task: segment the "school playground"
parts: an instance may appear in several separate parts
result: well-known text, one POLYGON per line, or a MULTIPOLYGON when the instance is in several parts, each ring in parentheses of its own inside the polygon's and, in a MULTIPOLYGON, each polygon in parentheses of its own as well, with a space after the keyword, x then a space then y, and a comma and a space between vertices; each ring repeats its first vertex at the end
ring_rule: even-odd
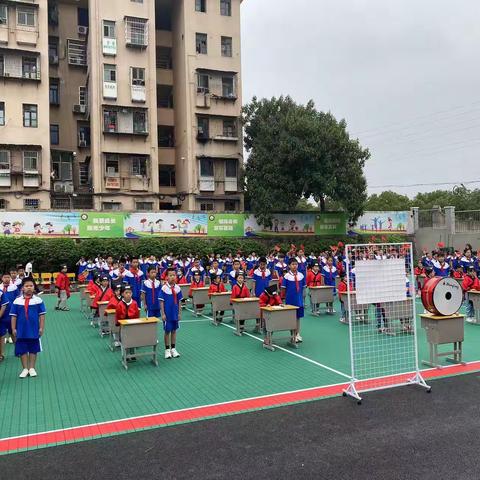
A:
MULTIPOLYGON (((54 311, 55 296, 44 295, 48 312, 42 352, 39 357, 37 378, 18 379, 20 363, 13 355, 13 347, 7 344, 7 357, 0 367, 0 453, 5 454, 164 427, 338 396, 349 381, 350 365, 348 326, 340 323, 338 315, 306 316, 302 323, 303 344, 295 351, 279 340, 277 351, 271 352, 262 348, 262 337, 250 333, 241 337, 234 336, 231 324, 214 327, 209 320, 210 306, 205 307, 205 316, 197 317, 189 310, 185 310, 178 336, 177 347, 182 356, 178 359, 163 360, 163 336, 159 326, 159 366, 155 367, 146 357, 132 363, 127 371, 122 367, 119 351, 111 352, 108 346, 108 338, 101 338, 80 310, 80 294, 72 294, 69 313, 54 311)), ((445 369, 426 369, 423 374, 428 381, 480 370, 480 326, 467 324, 465 328, 464 359, 468 365, 445 365, 445 369)), ((427 345, 424 332, 417 321, 420 359, 427 359, 427 345)), ((425 395, 425 391, 417 387, 401 387, 408 392, 400 394, 406 397, 415 389, 425 395)), ((368 403, 371 392, 364 395, 364 404, 368 403)), ((417 312, 424 310, 417 300, 417 312)), ((435 392, 435 380, 432 395, 428 397, 433 399, 435 392)), ((346 398, 339 401, 356 403, 346 398)), ((337 301, 335 308, 338 312, 340 307, 337 301)))

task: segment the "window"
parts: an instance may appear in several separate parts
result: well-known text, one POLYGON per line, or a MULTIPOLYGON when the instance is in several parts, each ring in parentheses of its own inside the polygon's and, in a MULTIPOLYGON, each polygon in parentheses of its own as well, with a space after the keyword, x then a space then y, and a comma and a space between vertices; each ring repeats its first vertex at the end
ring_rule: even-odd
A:
POLYGON ((0 55, 0 76, 2 76, 3 77, 5 73, 5 63, 4 56, 2 55, 0 55))
POLYGON ((17 7, 17 24, 20 26, 34 27, 35 25, 35 10, 34 8, 24 7, 17 7))
POLYGON ((201 203, 200 206, 200 210, 203 211, 214 211, 214 203, 201 203))
POLYGON ((114 39, 116 38, 115 33, 115 22, 113 21, 108 21, 104 20, 103 23, 103 34, 104 38, 114 39))
POLYGON ((237 178, 238 159, 227 159, 225 163, 225 176, 229 178, 237 178))
POLYGON ((77 25, 79 26, 83 26, 88 27, 89 25, 89 14, 88 9, 84 8, 78 8, 77 11, 77 25))
POLYGON ((132 85, 141 86, 145 87, 145 69, 143 68, 132 67, 131 70, 131 75, 132 85))
POLYGON ((106 175, 109 176, 118 176, 119 172, 119 160, 117 155, 111 154, 107 154, 106 157, 106 175))
POLYGON ((59 80, 55 78, 51 78, 50 80, 49 89, 49 97, 50 105, 59 105, 60 103, 59 90, 59 80))
POLYGON ((197 12, 201 12, 206 13, 206 0, 195 0, 195 9, 197 12))
POLYGON ((51 124, 50 127, 50 143, 53 145, 58 145, 59 143, 59 125, 51 124))
POLYGON ((67 47, 68 61, 69 65, 86 66, 87 64, 86 45, 85 41, 68 39, 67 42, 67 47))
POLYGON ((174 108, 173 95, 173 87, 169 85, 157 85, 157 108, 174 108))
POLYGON ((159 165, 159 183, 160 187, 176 187, 175 170, 175 166, 169 165, 159 165))
POLYGON ((83 148, 91 146, 90 145, 90 126, 87 124, 80 124, 80 122, 77 126, 78 136, 78 146, 83 148))
POLYGON ((54 174, 54 179, 57 181, 61 181, 63 182, 72 180, 72 167, 73 161, 72 154, 68 152, 64 152, 52 151, 52 166, 54 174))
POLYGON ((136 202, 135 206, 137 211, 152 211, 153 209, 153 202, 136 202))
POLYGON ((0 102, 0 126, 4 126, 5 124, 5 102, 0 102))
POLYGON ((146 112, 144 111, 134 111, 133 114, 133 133, 141 134, 146 133, 147 133, 147 125, 146 112))
POLYGON ((142 47, 147 46, 148 42, 148 37, 147 20, 138 18, 130 17, 126 17, 125 21, 126 21, 125 27, 126 29, 126 41, 127 45, 137 46, 142 47))
POLYGON ((38 152, 34 151, 24 151, 23 154, 23 161, 24 171, 31 171, 38 172, 38 152))
POLYGON ((147 159, 144 157, 134 157, 130 160, 132 161, 131 166, 131 175, 146 176, 147 174, 147 159))
POLYGON ((79 164, 79 185, 82 186, 88 186, 89 184, 90 173, 89 168, 89 163, 85 162, 79 164))
POLYGON ((115 83, 116 81, 116 65, 104 64, 104 81, 107 82, 115 83))
POLYGON ((87 105, 87 87, 83 86, 80 86, 79 89, 79 105, 87 105))
POLYGON ((7 5, 2 5, 4 4, 0 5, 0 25, 7 25, 8 23, 8 12, 7 5))
POLYGON ((23 104, 23 126, 26 127, 33 128, 37 128, 38 126, 38 111, 37 105, 27 104, 23 104))
POLYGON ((6 170, 10 170, 10 152, 8 151, 0 151, 0 172, 6 170))
POLYGON ((199 73, 197 77, 197 92, 200 93, 209 93, 209 75, 207 74, 199 73))
POLYGON ((172 49, 168 47, 156 46, 156 67, 162 69, 172 69, 173 65, 172 64, 172 49))
POLYGON ((131 2, 138 3, 139 3, 143 4, 143 0, 131 0, 131 2))
POLYGON ((49 63, 53 65, 54 65, 58 64, 59 58, 59 41, 58 37, 49 37, 48 53, 49 57, 49 63))
POLYGON ((224 210, 227 211, 236 211, 237 207, 237 202, 234 200, 226 200, 224 210))
POLYGON ((174 130, 174 126, 166 126, 160 125, 157 127, 158 141, 158 146, 165 148, 173 148, 175 145, 174 130))
POLYGON ((214 160, 210 158, 204 158, 200 159, 200 176, 203 177, 213 177, 214 175, 214 160))
POLYGON ((234 78, 230 76, 223 76, 222 79, 222 95, 223 97, 232 98, 236 97, 234 87, 234 78))
POLYGON ((5 210, 6 208, 6 203, 7 203, 5 199, 0 199, 0 208, 1 210, 5 210))
POLYGON ((201 33, 196 33, 196 52, 199 54, 207 54, 207 34, 201 33))
POLYGON ((232 37, 228 37, 222 36, 221 39, 221 53, 223 57, 232 57, 232 37))
POLYGON ((121 210, 122 204, 119 202, 103 202, 102 205, 102 209, 104 210, 113 211, 117 211, 121 210))
POLYGON ((104 131, 107 132, 112 133, 116 133, 117 131, 117 124, 118 126, 117 117, 117 111, 113 110, 104 110, 104 131))
POLYGON ((222 16, 231 16, 231 0, 220 0, 220 12, 222 16))
POLYGON ((23 204, 24 202, 24 209, 27 210, 38 210, 40 205, 40 200, 38 199, 25 198, 23 204))
POLYGON ((223 136, 226 137, 230 138, 234 138, 237 136, 236 133, 236 121, 232 119, 227 119, 223 120, 223 136))
POLYGON ((199 139, 208 139, 209 137, 209 119, 206 117, 198 117, 198 130, 197 135, 199 139))
POLYGON ((37 70, 37 61, 36 57, 22 57, 22 78, 32 79, 36 79, 39 78, 37 70))

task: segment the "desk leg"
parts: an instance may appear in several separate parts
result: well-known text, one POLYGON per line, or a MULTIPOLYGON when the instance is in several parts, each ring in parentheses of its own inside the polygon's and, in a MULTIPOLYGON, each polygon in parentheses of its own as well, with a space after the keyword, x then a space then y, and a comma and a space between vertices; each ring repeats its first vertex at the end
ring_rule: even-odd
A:
POLYGON ((157 350, 158 342, 156 346, 155 344, 153 347, 153 356, 152 354, 153 360, 152 358, 154 365, 158 367, 157 352, 157 350))
POLYGON ((121 347, 122 359, 122 363, 125 369, 128 370, 127 357, 127 352, 123 345, 121 347))
POLYGON ((236 317, 234 320, 235 321, 235 325, 236 329, 234 333, 234 334, 238 336, 242 336, 243 334, 243 332, 241 330, 240 319, 239 321, 236 317))
POLYGON ((265 341, 264 339, 263 347, 273 352, 275 349, 273 346, 272 332, 266 332, 265 341))
POLYGON ((429 361, 422 360, 421 364, 429 366, 433 368, 441 368, 436 362, 437 358, 436 353, 436 346, 431 343, 429 343, 429 361))

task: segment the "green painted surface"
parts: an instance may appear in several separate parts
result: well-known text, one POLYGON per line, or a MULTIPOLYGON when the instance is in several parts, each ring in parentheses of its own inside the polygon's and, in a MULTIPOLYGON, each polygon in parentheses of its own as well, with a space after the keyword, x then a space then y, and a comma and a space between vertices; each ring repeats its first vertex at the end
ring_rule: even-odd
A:
MULTIPOLYGON (((307 388, 346 382, 345 377, 283 351, 270 352, 261 348, 261 342, 249 337, 237 338, 229 327, 213 327, 207 319, 198 319, 189 312, 184 312, 184 322, 178 334, 177 347, 182 355, 179 359, 163 360, 163 347, 160 348, 159 366, 155 367, 146 359, 138 360, 126 372, 121 365, 119 352, 112 353, 108 348, 106 339, 102 339, 80 312, 78 295, 74 295, 70 302, 71 311, 66 313, 53 311, 54 297, 45 296, 48 313, 43 343, 44 351, 40 354, 37 366, 39 377, 19 380, 20 361, 13 357, 13 345, 7 345, 7 358, 0 366, 0 438, 65 428, 222 402, 307 388)), ((350 374, 348 327, 338 322, 338 315, 317 317, 307 316, 302 323, 303 344, 294 352, 346 374, 350 374)), ((480 360, 480 327, 466 324, 465 361, 480 360)), ((419 329, 420 358, 426 358, 426 342, 424 332, 419 329)))

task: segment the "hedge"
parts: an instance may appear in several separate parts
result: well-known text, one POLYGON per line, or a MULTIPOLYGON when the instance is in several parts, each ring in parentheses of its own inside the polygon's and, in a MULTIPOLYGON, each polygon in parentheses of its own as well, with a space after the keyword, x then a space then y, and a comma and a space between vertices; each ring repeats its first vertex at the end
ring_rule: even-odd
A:
MULTIPOLYGON (((264 255, 278 245, 286 252, 292 244, 299 245, 304 244, 307 256, 311 251, 317 252, 327 249, 333 245, 337 245, 340 241, 344 243, 368 243, 371 238, 359 236, 353 237, 340 236, 334 237, 296 237, 254 238, 214 239, 184 238, 144 238, 136 240, 126 239, 71 239, 67 238, 47 239, 27 237, 0 237, 0 271, 2 272, 18 264, 25 265, 29 260, 34 260, 34 271, 57 271, 60 264, 65 263, 69 266, 69 271, 74 271, 76 263, 80 257, 93 258, 100 254, 105 255, 112 255, 115 259, 125 255, 154 255, 159 256, 172 252, 176 254, 191 254, 202 257, 212 252, 223 254, 235 253, 240 250, 245 253, 256 252, 264 255)), ((407 237, 399 235, 389 235, 387 242, 405 242, 407 237)))

